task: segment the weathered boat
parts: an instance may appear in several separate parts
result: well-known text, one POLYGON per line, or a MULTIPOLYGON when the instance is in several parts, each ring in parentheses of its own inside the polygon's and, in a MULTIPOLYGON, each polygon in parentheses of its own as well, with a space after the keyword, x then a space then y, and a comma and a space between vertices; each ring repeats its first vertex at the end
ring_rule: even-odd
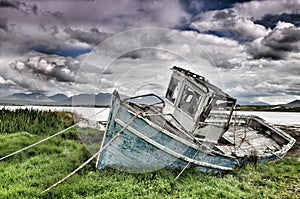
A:
POLYGON ((209 82, 203 77, 184 69, 174 66, 172 76, 164 99, 154 94, 150 94, 121 99, 117 91, 113 93, 111 108, 99 156, 97 162, 97 168, 102 171, 106 166, 130 172, 143 172, 165 168, 184 169, 188 167, 194 167, 204 172, 223 172, 242 167, 250 161, 261 163, 282 158, 296 141, 292 137, 280 130, 273 127, 258 117, 238 115, 234 114, 236 100, 209 82))

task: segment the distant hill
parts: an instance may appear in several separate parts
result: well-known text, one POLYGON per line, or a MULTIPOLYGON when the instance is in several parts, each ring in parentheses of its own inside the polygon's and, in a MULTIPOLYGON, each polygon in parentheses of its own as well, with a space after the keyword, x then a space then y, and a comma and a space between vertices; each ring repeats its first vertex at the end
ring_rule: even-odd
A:
POLYGON ((29 94, 21 93, 17 93, 12 95, 0 98, 0 103, 3 104, 12 104, 17 105, 36 104, 48 104, 53 103, 53 100, 46 96, 46 95, 39 93, 33 93, 29 94))
POLYGON ((62 94, 57 94, 55 95, 49 97, 49 98, 56 102, 59 102, 67 100, 68 98, 66 95, 62 94))
MULTIPOLYGON (((28 94, 24 93, 17 93, 4 97, 0 97, 0 104, 5 105, 41 105, 64 106, 109 106, 111 101, 111 94, 109 93, 87 94, 80 94, 69 97, 61 93, 50 96, 40 93, 32 93, 28 94)), ((300 107, 300 100, 295 100, 289 103, 278 105, 271 105, 267 103, 263 102, 255 102, 239 101, 236 103, 245 108, 242 110, 251 110, 274 111, 299 111, 300 107)), ((135 102, 148 103, 152 103, 157 102, 157 98, 149 97, 142 100, 137 99, 131 100, 135 102)), ((122 96, 122 98, 126 98, 128 96, 122 96)))
POLYGON ((295 100, 291 102, 284 105, 284 106, 289 107, 300 107, 300 100, 295 100))
POLYGON ((100 93, 96 95, 92 94, 83 94, 75 95, 66 99, 66 100, 56 103, 58 105, 64 105, 83 106, 109 106, 111 101, 111 94, 107 93, 100 93))
POLYGON ((0 104, 7 105, 42 105, 65 106, 109 106, 111 101, 111 94, 107 93, 100 93, 96 95, 92 94, 82 94, 76 95, 69 97, 63 94, 58 94, 51 96, 47 96, 43 94, 39 93, 33 93, 29 94, 21 93, 17 93, 4 97, 0 97, 0 104))
POLYGON ((288 112, 300 112, 300 100, 295 100, 289 103, 285 104, 270 105, 266 103, 245 103, 238 102, 239 106, 240 104, 239 110, 248 111, 263 111, 288 112))
POLYGON ((237 104, 245 106, 245 105, 256 106, 269 106, 270 104, 263 102, 254 102, 240 101, 238 100, 237 104))
POLYGON ((283 104, 271 105, 267 103, 263 102, 254 102, 240 101, 238 100, 237 104, 241 105, 242 106, 267 106, 278 107, 276 106, 289 107, 291 108, 296 107, 300 107, 300 100, 295 100, 286 104, 283 104))
POLYGON ((49 101, 49 100, 51 101, 46 95, 39 93, 23 94, 25 93, 18 93, 14 94, 10 96, 6 97, 7 99, 24 100, 36 100, 49 101))

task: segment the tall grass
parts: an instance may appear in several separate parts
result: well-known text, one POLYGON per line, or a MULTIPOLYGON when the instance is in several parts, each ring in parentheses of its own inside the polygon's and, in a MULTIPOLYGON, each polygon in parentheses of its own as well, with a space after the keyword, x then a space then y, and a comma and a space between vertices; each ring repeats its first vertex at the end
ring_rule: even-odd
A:
POLYGON ((73 124, 74 122, 72 117, 72 113, 64 112, 49 111, 45 111, 29 109, 22 109, 10 110, 3 107, 0 111, 0 133, 4 133, 8 134, 18 132, 24 131, 33 134, 50 134, 58 130, 63 129, 73 124))

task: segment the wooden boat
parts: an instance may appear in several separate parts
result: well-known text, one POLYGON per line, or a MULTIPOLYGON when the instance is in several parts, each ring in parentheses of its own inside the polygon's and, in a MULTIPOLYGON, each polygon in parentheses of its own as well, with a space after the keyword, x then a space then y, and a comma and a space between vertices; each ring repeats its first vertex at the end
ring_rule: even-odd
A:
POLYGON ((121 99, 117 91, 113 93, 111 108, 101 149, 97 162, 97 168, 102 171, 106 166, 129 172, 145 172, 165 168, 184 169, 191 166, 204 172, 223 172, 239 168, 252 161, 261 163, 282 158, 295 143, 295 139, 284 132, 271 126, 258 117, 238 115, 234 114, 236 100, 215 86, 211 84, 201 76, 184 69, 174 66, 172 76, 164 99, 154 94, 150 94, 121 99))

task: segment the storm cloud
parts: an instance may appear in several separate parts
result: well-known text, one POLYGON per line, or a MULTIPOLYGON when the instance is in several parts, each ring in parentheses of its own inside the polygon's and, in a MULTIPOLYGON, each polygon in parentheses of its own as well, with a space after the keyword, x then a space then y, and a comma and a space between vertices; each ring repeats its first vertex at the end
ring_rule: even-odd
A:
POLYGON ((300 53, 300 28, 295 27, 293 24, 279 22, 276 27, 265 36, 258 39, 249 45, 248 51, 253 57, 255 59, 265 58, 274 59, 286 59, 290 53, 300 53))
POLYGON ((298 27, 300 26, 300 14, 298 13, 292 13, 290 14, 285 13, 281 14, 268 14, 264 16, 260 19, 255 21, 255 23, 265 26, 267 28, 275 28, 278 21, 289 23, 291 23, 298 27))
POLYGON ((19 1, 15 0, 11 1, 3 0, 1 1, 0 2, 0 8, 4 8, 13 9, 22 12, 24 14, 31 14, 29 13, 37 14, 38 10, 38 9, 37 5, 29 3, 29 4, 23 1, 19 1))
POLYGON ((7 19, 5 18, 1 18, 0 16, 0 30, 1 28, 4 32, 8 33, 8 28, 7 19))
POLYGON ((218 2, 202 0, 184 1, 163 0, 143 1, 136 0, 116 1, 60 1, 56 0, 42 1, 0 0, 0 96, 17 92, 30 92, 37 91, 55 94, 61 92, 67 93, 94 92, 98 88, 102 91, 109 91, 116 88, 136 94, 143 87, 145 91, 162 93, 170 73, 169 68, 175 65, 189 68, 193 65, 196 72, 206 76, 212 82, 221 77, 223 83, 223 89, 233 96, 248 101, 264 101, 270 103, 280 103, 299 98, 299 81, 300 45, 299 18, 300 2, 296 0, 275 1, 271 0, 257 1, 226 1, 218 2), (129 31, 134 28, 149 30, 148 34, 137 34, 107 43, 105 41, 129 31), (170 34, 151 33, 150 27, 169 28, 170 34), (88 64, 86 60, 96 52, 99 56, 88 64), (208 61, 202 62, 198 59, 205 54, 208 61), (130 48, 139 43, 148 45, 135 48, 130 48), (177 39, 176 34, 183 35, 185 39, 177 39), (205 66, 210 64, 214 65, 212 69, 205 66), (103 48, 97 49, 99 43, 103 48), (109 64, 101 66, 110 60, 109 64))
POLYGON ((263 25, 256 24, 248 18, 241 16, 237 15, 236 11, 232 9, 227 10, 219 11, 214 11, 207 13, 202 14, 199 21, 196 21, 191 24, 192 28, 197 30, 200 32, 205 32, 214 31, 218 32, 223 35, 236 39, 243 40, 253 40, 260 37, 265 35, 266 29, 263 25))
POLYGON ((96 28, 92 28, 88 31, 76 30, 71 29, 73 28, 68 28, 64 30, 67 34, 69 34, 71 39, 74 39, 87 44, 95 46, 105 39, 112 35, 113 34, 110 34, 105 32, 101 32, 96 28))

